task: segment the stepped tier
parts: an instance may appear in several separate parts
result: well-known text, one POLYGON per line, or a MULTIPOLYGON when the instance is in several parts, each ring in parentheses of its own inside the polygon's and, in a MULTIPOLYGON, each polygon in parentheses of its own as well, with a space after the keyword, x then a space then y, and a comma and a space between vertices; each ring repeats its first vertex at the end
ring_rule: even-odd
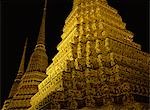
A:
POLYGON ((120 16, 116 10, 107 4, 106 0, 75 0, 73 8, 70 14, 65 21, 65 25, 63 29, 62 40, 58 45, 57 48, 59 52, 54 57, 52 62, 47 69, 46 74, 48 75, 38 86, 39 90, 31 99, 31 108, 28 110, 43 109, 92 109, 101 109, 105 110, 112 109, 135 109, 140 110, 147 109, 148 105, 148 100, 149 94, 148 90, 149 76, 149 59, 150 55, 141 51, 141 46, 138 44, 133 42, 133 33, 126 29, 126 25, 122 20, 120 16))

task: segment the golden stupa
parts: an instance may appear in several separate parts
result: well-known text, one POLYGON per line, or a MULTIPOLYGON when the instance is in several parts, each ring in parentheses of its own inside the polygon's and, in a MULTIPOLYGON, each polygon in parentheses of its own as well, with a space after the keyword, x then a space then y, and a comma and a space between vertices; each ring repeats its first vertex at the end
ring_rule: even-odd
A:
POLYGON ((67 18, 63 29, 62 40, 57 47, 58 52, 52 60, 53 62, 48 66, 44 43, 45 41, 45 27, 46 5, 46 0, 45 5, 41 28, 36 47, 32 55, 27 69, 20 80, 19 86, 15 89, 15 93, 11 97, 8 104, 6 99, 4 106, 6 110, 12 109, 15 110, 21 109, 36 110, 79 110, 77 109, 86 110, 148 110, 149 108, 148 102, 149 98, 149 67, 150 63, 149 61, 150 55, 141 50, 141 46, 133 41, 134 34, 126 29, 126 25, 123 21, 117 10, 108 5, 107 0, 74 0, 72 10, 67 18))

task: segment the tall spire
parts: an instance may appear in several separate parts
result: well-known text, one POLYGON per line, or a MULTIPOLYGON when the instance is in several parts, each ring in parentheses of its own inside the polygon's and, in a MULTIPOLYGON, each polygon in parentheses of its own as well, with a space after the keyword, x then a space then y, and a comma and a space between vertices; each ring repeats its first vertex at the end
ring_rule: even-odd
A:
POLYGON ((24 71, 25 57, 26 52, 27 44, 28 39, 26 39, 24 47, 23 53, 20 64, 17 76, 16 77, 11 88, 9 95, 3 106, 2 110, 6 110, 9 105, 9 104, 12 100, 13 96, 16 94, 18 86, 25 71, 24 71))
MULTIPOLYGON (((46 53, 45 44, 45 25, 46 11, 46 7, 47 1, 45 1, 45 4, 42 18, 42 22, 40 28, 40 30, 37 41, 37 45, 36 45, 34 50, 30 58, 26 72, 24 74, 20 74, 24 72, 24 62, 22 59, 19 70, 19 74, 17 74, 17 78, 15 80, 17 88, 14 93, 15 93, 12 98, 8 107, 8 110, 28 109, 31 105, 30 104, 30 99, 38 90, 38 85, 47 75, 45 74, 47 66, 48 66, 48 58, 46 53), (18 84, 19 81, 19 86, 18 84)), ((24 58, 25 54, 24 52, 23 58, 24 58)), ((26 45, 25 48, 26 50, 26 45)))
POLYGON ((24 72, 25 61, 25 57, 27 45, 28 37, 25 42, 23 53, 21 60, 20 65, 17 76, 16 77, 14 81, 13 85, 9 94, 9 97, 8 98, 14 97, 12 96, 16 93, 17 89, 18 86, 25 71, 24 72))
POLYGON ((42 20, 40 28, 38 37, 36 46, 35 47, 34 51, 31 56, 30 59, 27 69, 27 72, 36 71, 44 72, 45 73, 46 68, 48 65, 48 58, 46 54, 45 43, 45 28, 46 12, 47 0, 45 0, 45 4, 44 6, 42 20))
POLYGON ((45 25, 46 11, 46 7, 47 1, 45 0, 45 4, 42 18, 42 22, 40 28, 40 30, 37 41, 37 45, 36 45, 34 50, 30 58, 27 69, 22 78, 21 77, 21 81, 18 86, 16 94, 14 95, 12 100, 8 108, 10 110, 27 109, 31 106, 30 104, 30 100, 33 95, 37 92, 38 92, 38 86, 41 81, 48 75, 44 74, 46 73, 46 69, 48 65, 48 57, 46 53, 45 44, 45 25))
POLYGON ((22 57, 19 68, 18 73, 24 73, 24 69, 25 61, 25 57, 27 45, 28 38, 26 38, 25 45, 24 44, 24 49, 22 57))
POLYGON ((45 0, 45 3, 43 13, 42 21, 39 34, 38 36, 37 45, 39 44, 43 44, 44 46, 45 42, 45 26, 46 12, 47 0, 45 0))

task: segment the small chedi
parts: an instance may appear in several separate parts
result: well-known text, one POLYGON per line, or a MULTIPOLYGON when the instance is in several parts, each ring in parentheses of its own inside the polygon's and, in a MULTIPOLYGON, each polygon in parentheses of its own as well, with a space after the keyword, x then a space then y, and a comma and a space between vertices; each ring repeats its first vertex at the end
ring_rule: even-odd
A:
MULTIPOLYGON (((54 61, 47 67, 46 71, 47 77, 38 85, 38 89, 30 97, 26 97, 29 96, 24 94, 21 95, 24 100, 20 100, 20 104, 25 102, 30 103, 25 100, 25 96, 31 103, 24 109, 33 110, 79 110, 77 109, 86 110, 149 110, 149 72, 150 60, 149 62, 150 55, 147 53, 141 51, 141 46, 133 41, 134 34, 126 29, 126 24, 122 20, 116 9, 109 6, 106 0, 73 0, 73 7, 71 12, 67 18, 63 29, 62 40, 57 47, 58 52, 52 60, 54 61)), ((33 90, 28 87, 23 89, 25 93, 32 91, 33 90)), ((19 97, 17 93, 11 98, 15 100, 15 97, 19 97)), ((26 72, 21 80, 22 82, 24 78, 31 79, 25 76, 26 72)), ((37 88, 37 83, 32 80, 32 86, 35 84, 37 88)), ((22 83, 20 82, 20 87, 16 90, 20 91, 22 83)), ((22 84, 28 85, 27 82, 22 84)), ((37 74, 33 74, 35 78, 37 74)), ((42 65, 46 65, 43 62, 42 65)))
POLYGON ((31 106, 30 101, 31 97, 36 93, 38 92, 38 86, 43 79, 45 79, 47 75, 45 73, 46 69, 48 66, 48 58, 46 53, 45 44, 45 22, 46 10, 44 7, 44 11, 41 25, 38 38, 37 41, 37 43, 33 52, 30 58, 26 71, 24 71, 25 57, 26 49, 27 45, 27 41, 26 41, 22 58, 21 63, 19 68, 18 73, 15 79, 9 94, 9 96, 7 100, 5 100, 2 110, 26 110, 31 106))

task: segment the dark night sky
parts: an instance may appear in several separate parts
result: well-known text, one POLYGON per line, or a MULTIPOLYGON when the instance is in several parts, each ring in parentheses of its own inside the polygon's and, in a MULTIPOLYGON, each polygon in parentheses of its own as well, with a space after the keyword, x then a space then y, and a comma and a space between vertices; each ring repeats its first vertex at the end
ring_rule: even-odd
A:
MULTIPOLYGON (((1 104, 3 104, 4 99, 6 99, 9 93, 10 88, 17 73, 19 66, 20 61, 22 54, 25 38, 27 37, 29 38, 28 47, 27 58, 26 60, 28 61, 31 54, 34 48, 38 34, 39 30, 39 27, 41 23, 41 19, 43 6, 43 0, 3 0, 1 1, 2 9, 2 40, 1 44, 2 48, 1 77, 1 104)), ((119 13, 122 17, 124 22, 127 23, 127 29, 131 31, 135 34, 134 39, 134 41, 142 45, 142 50, 148 52, 149 36, 148 27, 149 29, 149 7, 148 0, 108 0, 109 4, 113 7, 118 10, 119 13)), ((47 53, 49 58, 49 62, 50 64, 53 57, 57 52, 56 48, 57 44, 61 41, 60 35, 61 36, 64 23, 65 19, 68 15, 71 10, 72 4, 72 0, 48 0, 47 12, 46 27, 46 39, 47 53)))

